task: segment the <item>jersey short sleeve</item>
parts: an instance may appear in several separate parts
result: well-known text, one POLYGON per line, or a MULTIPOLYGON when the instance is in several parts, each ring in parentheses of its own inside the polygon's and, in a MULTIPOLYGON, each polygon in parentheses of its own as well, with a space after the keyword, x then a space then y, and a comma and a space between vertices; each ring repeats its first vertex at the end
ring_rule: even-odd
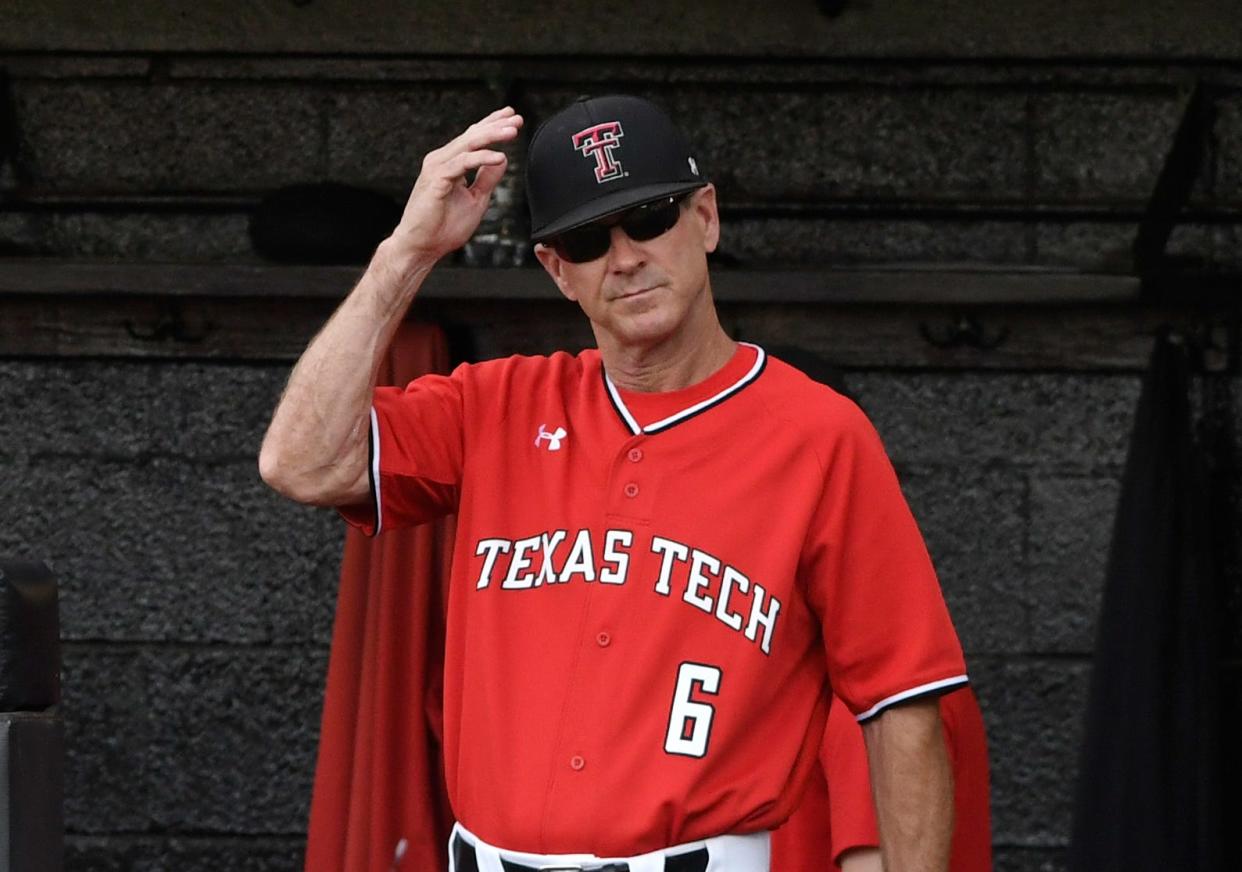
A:
POLYGON ((831 408, 828 432, 820 448, 824 488, 807 534, 801 571, 805 574, 809 599, 821 615, 829 675, 834 690, 861 722, 873 718, 890 706, 922 696, 944 693, 967 682, 963 655, 925 545, 879 437, 869 420, 853 403, 842 398, 831 408))
POLYGON ((384 530, 417 525, 454 511, 459 494, 462 469, 464 434, 463 395, 466 366, 459 367, 451 376, 426 375, 412 381, 404 388, 378 386, 373 393, 369 442, 369 473, 372 499, 368 504, 338 508, 345 520, 372 536, 384 530))

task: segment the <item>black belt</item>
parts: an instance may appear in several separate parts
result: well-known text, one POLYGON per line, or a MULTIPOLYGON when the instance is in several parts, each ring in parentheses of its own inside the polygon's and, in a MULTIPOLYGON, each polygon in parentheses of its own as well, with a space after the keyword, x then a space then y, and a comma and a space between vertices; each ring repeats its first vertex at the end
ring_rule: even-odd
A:
MULTIPOLYGON (((629 872, 629 864, 622 862, 578 865, 571 864, 534 867, 508 861, 502 858, 501 863, 505 872, 540 872, 540 870, 564 870, 564 872, 629 872)), ((706 872, 709 857, 707 848, 700 848, 688 852, 664 857, 664 872, 706 872)), ((460 835, 455 835, 452 847, 456 872, 478 872, 477 858, 474 846, 465 841, 460 835)))

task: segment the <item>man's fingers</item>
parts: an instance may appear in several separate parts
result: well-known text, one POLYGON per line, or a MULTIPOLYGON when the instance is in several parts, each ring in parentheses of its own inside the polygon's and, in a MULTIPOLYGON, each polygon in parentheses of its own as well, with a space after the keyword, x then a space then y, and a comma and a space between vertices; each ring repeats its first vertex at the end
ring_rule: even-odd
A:
POLYGON ((484 148, 495 143, 511 140, 515 138, 524 121, 510 106, 493 113, 486 118, 472 125, 455 138, 434 152, 429 153, 428 158, 446 161, 454 158, 460 153, 484 148))
POLYGON ((463 151, 472 151, 485 148, 496 143, 509 141, 515 138, 521 125, 520 116, 512 116, 494 121, 467 131, 445 147, 446 156, 451 157, 463 151))
POLYGON ((488 116, 475 123, 485 123, 499 117, 516 115, 516 110, 511 106, 505 106, 493 111, 488 116))
POLYGON ((451 181, 459 180, 472 170, 477 170, 481 173, 487 168, 499 166, 502 174, 507 158, 503 152, 488 150, 480 150, 459 154, 442 167, 442 177, 451 181))
POLYGON ((495 164, 487 164, 480 167, 471 186, 471 191, 480 197, 488 198, 503 177, 507 166, 506 160, 495 164))
POLYGON ((503 123, 505 119, 519 117, 513 107, 509 106, 505 106, 492 112, 487 116, 471 124, 466 131, 474 130, 484 126, 499 122, 503 123))
POLYGON ((520 118, 515 121, 516 117, 507 119, 501 122, 487 125, 466 138, 465 143, 467 150, 472 150, 486 146, 496 142, 504 142, 515 138, 521 125, 520 118))

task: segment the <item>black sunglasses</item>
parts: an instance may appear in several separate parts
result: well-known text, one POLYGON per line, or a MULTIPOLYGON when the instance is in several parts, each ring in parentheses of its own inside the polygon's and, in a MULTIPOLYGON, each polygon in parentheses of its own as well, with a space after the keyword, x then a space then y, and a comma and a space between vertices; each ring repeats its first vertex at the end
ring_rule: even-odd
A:
POLYGON ((660 236, 676 225, 679 219, 681 203, 689 194, 682 194, 641 205, 599 221, 569 230, 546 242, 563 259, 572 263, 583 263, 595 260, 607 253, 611 244, 611 228, 618 225, 634 241, 647 241, 660 236))

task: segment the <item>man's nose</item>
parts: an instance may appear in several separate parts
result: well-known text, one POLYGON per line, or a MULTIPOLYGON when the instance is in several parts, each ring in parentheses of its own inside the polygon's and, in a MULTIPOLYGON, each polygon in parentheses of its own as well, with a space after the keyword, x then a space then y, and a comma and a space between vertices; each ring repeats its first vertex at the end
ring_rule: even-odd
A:
POLYGON ((619 224, 610 229, 611 236, 609 254, 610 266, 614 271, 623 272, 629 272, 645 263, 644 254, 639 245, 627 235, 619 224))

